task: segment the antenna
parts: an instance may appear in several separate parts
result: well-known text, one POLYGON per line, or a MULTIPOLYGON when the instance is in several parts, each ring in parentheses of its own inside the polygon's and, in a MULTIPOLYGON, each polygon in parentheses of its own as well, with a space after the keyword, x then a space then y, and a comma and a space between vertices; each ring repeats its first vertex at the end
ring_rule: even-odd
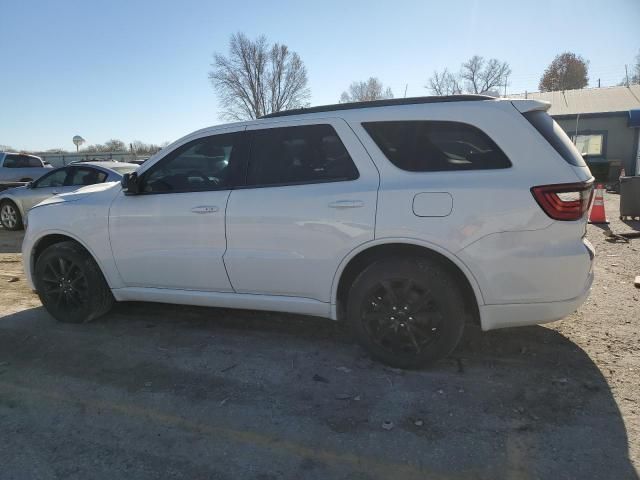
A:
POLYGON ((625 65, 625 72, 626 82, 626 86, 629 87, 629 81, 628 72, 628 68, 626 64, 625 65))

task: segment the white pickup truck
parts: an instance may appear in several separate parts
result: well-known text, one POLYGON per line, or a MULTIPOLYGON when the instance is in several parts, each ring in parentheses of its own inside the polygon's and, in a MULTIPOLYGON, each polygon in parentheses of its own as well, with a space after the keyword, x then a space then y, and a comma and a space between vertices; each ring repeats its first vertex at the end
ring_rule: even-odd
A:
POLYGON ((41 158, 31 155, 19 153, 8 153, 0 152, 0 184, 8 184, 16 182, 29 182, 37 179, 51 170, 51 166, 43 162, 41 158))

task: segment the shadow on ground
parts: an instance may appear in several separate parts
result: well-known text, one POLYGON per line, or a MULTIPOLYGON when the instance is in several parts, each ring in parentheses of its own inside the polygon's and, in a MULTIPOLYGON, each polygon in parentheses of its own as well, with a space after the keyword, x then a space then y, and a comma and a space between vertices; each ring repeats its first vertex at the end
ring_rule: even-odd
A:
POLYGON ((609 386, 586 353, 552 329, 534 327, 483 333, 471 326, 453 357, 425 371, 399 371, 371 361, 353 344, 343 326, 320 319, 272 313, 135 303, 119 305, 113 313, 90 325, 56 324, 40 307, 0 318, 0 462, 9 478, 53 477, 78 478, 286 478, 484 478, 488 479, 569 478, 637 479, 629 459, 626 429, 609 386))
POLYGON ((0 254, 7 254, 20 253, 21 249, 22 242, 24 235, 24 231, 9 231, 0 226, 0 254))

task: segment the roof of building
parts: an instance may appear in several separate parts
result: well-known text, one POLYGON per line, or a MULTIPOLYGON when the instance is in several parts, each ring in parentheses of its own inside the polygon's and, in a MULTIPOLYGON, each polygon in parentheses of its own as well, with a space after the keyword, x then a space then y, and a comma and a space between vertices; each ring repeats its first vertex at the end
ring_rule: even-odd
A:
POLYGON ((551 103, 551 107, 548 113, 552 116, 601 113, 627 112, 631 109, 640 109, 640 85, 632 85, 628 87, 622 86, 580 89, 550 92, 537 92, 509 95, 510 98, 519 99, 532 99, 546 101, 551 103))

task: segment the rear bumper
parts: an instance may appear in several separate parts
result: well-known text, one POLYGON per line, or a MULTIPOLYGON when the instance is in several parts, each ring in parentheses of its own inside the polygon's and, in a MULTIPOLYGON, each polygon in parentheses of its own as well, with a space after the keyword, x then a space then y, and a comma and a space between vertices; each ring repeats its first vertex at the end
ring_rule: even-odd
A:
POLYGON ((479 307, 481 322, 481 326, 483 330, 490 330, 509 327, 532 325, 541 324, 559 320, 574 312, 586 299, 590 293, 594 277, 593 272, 590 270, 583 292, 578 296, 569 300, 540 303, 506 304, 498 305, 484 305, 479 307))

